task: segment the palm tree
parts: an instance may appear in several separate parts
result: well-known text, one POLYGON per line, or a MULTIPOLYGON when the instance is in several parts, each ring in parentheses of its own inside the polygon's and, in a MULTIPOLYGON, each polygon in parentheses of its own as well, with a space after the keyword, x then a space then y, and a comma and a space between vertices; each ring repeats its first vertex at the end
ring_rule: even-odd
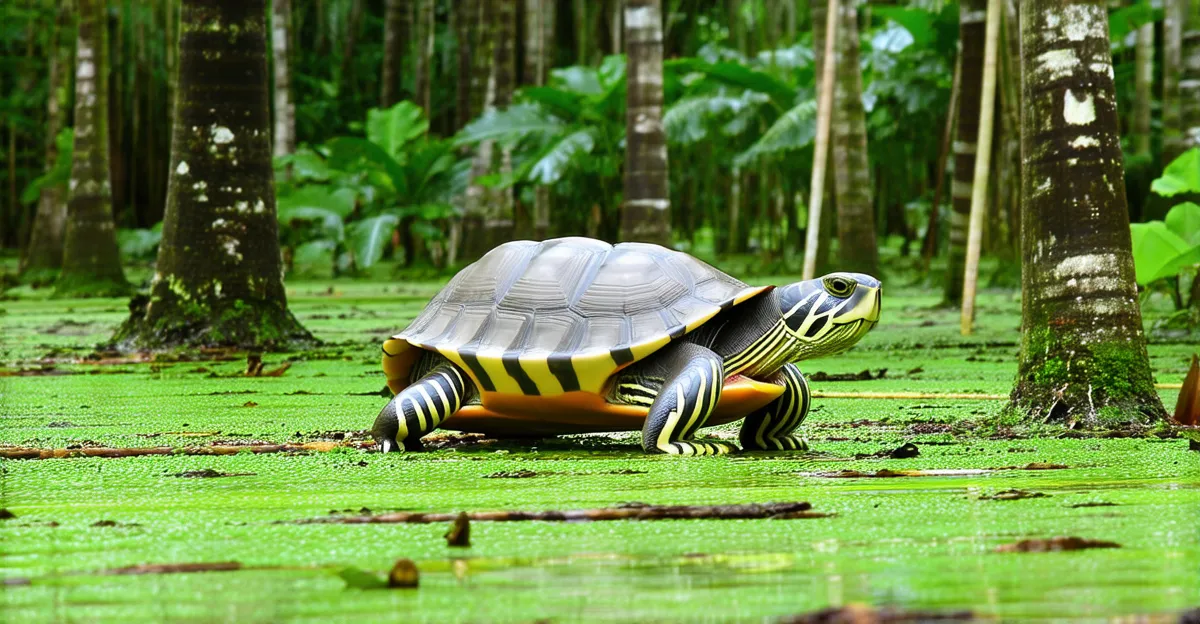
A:
POLYGON ((114 296, 128 294, 132 289, 126 280, 121 266, 111 206, 112 198, 108 152, 108 78, 106 2, 102 0, 78 0, 79 19, 76 54, 76 92, 73 164, 71 173, 62 270, 55 284, 56 294, 63 296, 81 295, 114 296))
POLYGON ((1022 4, 1020 17, 1023 48, 1040 52, 1023 56, 1022 154, 1024 159, 1022 233, 1023 276, 1021 360, 1011 403, 1035 422, 1054 421, 1071 427, 1128 426, 1144 424, 1166 415, 1153 383, 1138 300, 1127 213, 1105 3, 1074 0, 1031 0, 1022 4), (1063 59, 1055 63, 1045 63, 1046 58, 1063 59))
POLYGON ((626 156, 624 180, 624 202, 621 219, 621 239, 649 242, 670 246, 671 233, 668 156, 662 120, 663 100, 663 57, 661 0, 626 0, 624 17, 625 37, 628 54, 626 110, 626 156))
POLYGON ((858 0, 845 0, 840 4, 841 18, 837 43, 837 62, 833 111, 832 151, 836 188, 837 222, 839 249, 839 269, 878 275, 879 267, 867 141, 865 112, 862 102, 862 74, 859 61, 858 0))
POLYGON ((295 107, 290 95, 290 61, 289 57, 291 26, 291 0, 272 0, 272 36, 274 76, 274 99, 275 119, 273 139, 274 143, 274 155, 279 156, 293 153, 295 149, 295 107))
POLYGON ((271 150, 265 12, 265 0, 184 0, 182 5, 179 78, 163 239, 148 300, 135 300, 130 317, 114 338, 128 346, 147 348, 192 345, 274 346, 312 338, 287 309, 279 245, 271 150), (220 59, 220 71, 214 71, 214 59, 220 59))

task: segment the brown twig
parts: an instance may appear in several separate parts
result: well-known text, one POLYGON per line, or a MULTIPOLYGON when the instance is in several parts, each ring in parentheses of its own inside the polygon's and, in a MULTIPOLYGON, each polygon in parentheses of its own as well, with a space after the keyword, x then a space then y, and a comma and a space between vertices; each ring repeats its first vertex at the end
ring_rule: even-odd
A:
POLYGON ((663 506, 632 504, 616 507, 532 512, 526 511, 487 511, 464 513, 439 513, 397 512, 373 515, 347 516, 335 516, 296 520, 294 524, 429 524, 455 521, 463 515, 471 521, 486 522, 535 521, 560 522, 580 522, 626 520, 707 519, 817 518, 830 516, 830 514, 811 511, 811 504, 807 502, 774 502, 762 503, 704 506, 679 505, 663 506))
POLYGON ((113 458, 158 455, 232 455, 243 451, 258 454, 289 452, 327 452, 340 447, 348 447, 364 449, 374 445, 370 442, 342 442, 318 441, 299 444, 218 445, 195 447, 171 447, 167 446, 126 448, 96 447, 73 449, 42 449, 26 447, 8 447, 0 448, 0 458, 9 459, 45 459, 91 457, 113 458))

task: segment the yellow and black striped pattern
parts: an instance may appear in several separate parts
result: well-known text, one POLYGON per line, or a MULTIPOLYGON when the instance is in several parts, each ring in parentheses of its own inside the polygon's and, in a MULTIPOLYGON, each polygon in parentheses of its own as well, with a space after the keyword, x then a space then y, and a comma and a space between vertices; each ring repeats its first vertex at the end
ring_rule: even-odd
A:
POLYGON ((395 364, 384 363, 391 380, 411 361, 401 353, 414 347, 438 353, 460 367, 474 382, 485 398, 490 395, 554 396, 574 391, 602 394, 613 373, 652 354, 701 326, 725 309, 738 305, 773 287, 751 287, 686 254, 646 243, 623 243, 615 246, 587 238, 561 238, 541 242, 516 241, 500 245, 475 263, 461 270, 406 329, 386 342, 384 349, 395 364))
POLYGON ((715 356, 695 359, 662 390, 662 396, 652 407, 648 415, 643 433, 643 448, 648 452, 657 452, 675 455, 711 455, 726 454, 735 451, 734 445, 717 442, 697 442, 692 440, 698 429, 702 427, 720 398, 724 380, 720 359, 715 356))
POLYGON ((794 364, 788 364, 781 369, 778 375, 784 386, 784 393, 769 405, 746 417, 739 438, 745 450, 807 450, 808 446, 804 439, 793 434, 803 421, 809 410, 811 403, 811 395, 806 380, 794 364))
POLYGON ((395 403, 395 414, 398 427, 395 440, 398 444, 409 440, 414 441, 436 428, 462 406, 467 388, 466 381, 457 367, 450 365, 442 365, 436 367, 423 378, 408 386, 393 399, 395 403))

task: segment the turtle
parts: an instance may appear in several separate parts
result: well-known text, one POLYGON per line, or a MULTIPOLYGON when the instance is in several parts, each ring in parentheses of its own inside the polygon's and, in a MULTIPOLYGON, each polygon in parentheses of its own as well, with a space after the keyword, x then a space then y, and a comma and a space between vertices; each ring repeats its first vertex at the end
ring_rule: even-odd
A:
POLYGON ((422 450, 421 437, 438 427, 501 436, 533 436, 641 430, 643 451, 679 455, 714 455, 738 451, 733 443, 695 440, 699 428, 745 419, 738 438, 744 450, 807 450, 807 442, 794 433, 809 411, 812 396, 796 361, 835 354, 851 347, 879 322, 882 284, 872 276, 844 271, 781 286, 750 286, 685 253, 649 243, 629 242, 614 244, 579 236, 537 241, 518 240, 499 245, 457 273, 406 328, 383 343, 383 368, 393 397, 376 417, 371 433, 382 451, 422 450))

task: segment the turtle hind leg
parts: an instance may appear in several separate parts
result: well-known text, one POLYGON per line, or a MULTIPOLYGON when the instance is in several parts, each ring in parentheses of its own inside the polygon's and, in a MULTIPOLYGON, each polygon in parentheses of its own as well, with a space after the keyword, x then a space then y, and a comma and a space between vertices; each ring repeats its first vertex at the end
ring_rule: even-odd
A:
POLYGON ((690 343, 678 343, 667 348, 657 363, 664 369, 666 382, 662 386, 649 410, 643 430, 642 445, 646 453, 664 453, 676 455, 714 455, 737 451, 734 445, 721 442, 701 442, 692 440, 697 430, 702 427, 719 400, 724 380, 722 359, 709 349, 690 343))
POLYGON ((805 378, 794 364, 788 363, 777 374, 776 380, 782 382, 785 388, 785 392, 769 404, 751 414, 745 418, 739 437, 744 450, 808 450, 807 441, 794 433, 808 413, 811 403, 811 395, 805 378))
POLYGON ((397 394, 381 411, 370 432, 383 452, 416 451, 422 450, 420 438, 436 428, 459 409, 468 399, 474 388, 472 383, 462 370, 448 361, 443 361, 397 394))

